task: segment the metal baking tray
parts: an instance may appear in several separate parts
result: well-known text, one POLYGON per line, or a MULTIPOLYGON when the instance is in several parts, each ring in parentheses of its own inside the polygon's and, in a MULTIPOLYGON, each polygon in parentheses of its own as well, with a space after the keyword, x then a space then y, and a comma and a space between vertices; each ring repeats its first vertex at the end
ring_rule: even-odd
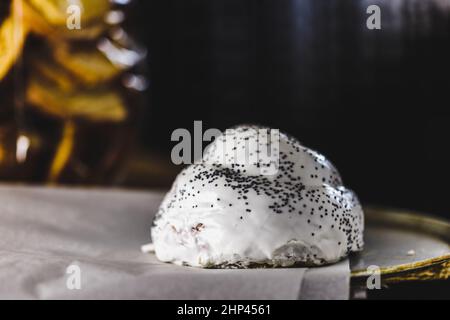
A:
POLYGON ((382 284, 389 284, 407 281, 436 280, 445 280, 450 278, 450 222, 424 214, 393 209, 386 209, 371 207, 365 209, 365 247, 363 251, 351 257, 352 284, 365 283, 367 278, 374 273, 368 266, 378 266, 382 284))

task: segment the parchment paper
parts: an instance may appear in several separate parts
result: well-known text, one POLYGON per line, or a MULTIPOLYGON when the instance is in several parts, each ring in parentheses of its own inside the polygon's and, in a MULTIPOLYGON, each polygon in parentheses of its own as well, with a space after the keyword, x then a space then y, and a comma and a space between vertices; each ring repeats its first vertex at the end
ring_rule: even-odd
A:
POLYGON ((150 228, 152 219, 164 194, 157 192, 136 192, 117 190, 79 189, 8 186, 0 186, 0 298, 5 299, 347 299, 349 295, 349 264, 347 260, 331 266, 316 268, 229 270, 207 270, 177 266, 159 262, 153 254, 141 253, 140 246, 150 241, 150 228), (80 279, 81 289, 74 289, 74 276, 80 279))

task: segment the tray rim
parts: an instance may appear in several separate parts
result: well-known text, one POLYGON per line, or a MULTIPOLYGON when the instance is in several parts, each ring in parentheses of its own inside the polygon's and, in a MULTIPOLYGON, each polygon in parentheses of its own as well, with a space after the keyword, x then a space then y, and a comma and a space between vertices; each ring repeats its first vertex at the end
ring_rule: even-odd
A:
MULTIPOLYGON (((419 231, 434 235, 443 240, 450 246, 450 221, 433 215, 412 210, 391 208, 392 207, 372 206, 367 206, 365 209, 365 220, 376 224, 408 229, 414 228, 419 231)), ((395 282, 417 280, 445 280, 450 278, 450 248, 448 253, 443 255, 419 261, 380 268, 382 278, 384 282, 395 282)), ((351 270, 351 276, 353 280, 361 280, 366 278, 372 274, 364 269, 351 270)))

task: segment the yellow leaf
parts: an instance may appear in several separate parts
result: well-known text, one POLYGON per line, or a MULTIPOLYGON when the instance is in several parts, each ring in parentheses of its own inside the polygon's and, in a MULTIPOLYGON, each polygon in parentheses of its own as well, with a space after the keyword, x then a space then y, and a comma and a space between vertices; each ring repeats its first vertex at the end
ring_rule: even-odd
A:
POLYGON ((3 79, 15 62, 18 57, 20 56, 27 33, 27 28, 23 21, 18 7, 20 0, 14 0, 10 16, 4 21, 0 28, 0 80, 3 79))
POLYGON ((34 75, 31 79, 26 91, 26 98, 28 103, 39 110, 52 116, 68 120, 79 118, 91 121, 121 122, 125 120, 127 116, 127 110, 119 94, 111 90, 80 90, 73 94, 68 94, 57 87, 49 84, 34 75))

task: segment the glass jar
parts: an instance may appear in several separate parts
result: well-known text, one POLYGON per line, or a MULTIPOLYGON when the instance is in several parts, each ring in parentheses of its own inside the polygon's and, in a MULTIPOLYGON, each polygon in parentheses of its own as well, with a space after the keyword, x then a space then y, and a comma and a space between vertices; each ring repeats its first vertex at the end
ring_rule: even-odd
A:
POLYGON ((133 142, 142 103, 142 92, 147 88, 147 80, 141 73, 146 51, 135 42, 123 26, 128 14, 130 0, 2 0, 0 7, 0 98, 3 104, 0 108, 0 180, 73 184, 101 184, 117 182, 120 176, 133 142))

